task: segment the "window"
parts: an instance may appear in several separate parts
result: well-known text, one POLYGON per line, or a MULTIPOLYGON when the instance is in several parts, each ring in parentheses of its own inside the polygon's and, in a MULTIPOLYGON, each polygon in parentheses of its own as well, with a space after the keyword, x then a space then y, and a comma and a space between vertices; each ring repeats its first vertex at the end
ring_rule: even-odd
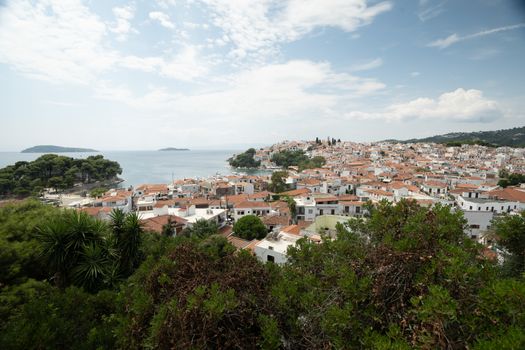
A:
POLYGON ((334 215, 335 214, 335 210, 333 208, 331 211, 331 215, 334 215))
POLYGON ((356 213, 360 213, 360 209, 362 209, 360 207, 356 207, 355 210, 356 213))
POLYGON ((471 211, 473 207, 471 206, 469 206, 469 208, 471 211))
POLYGON ((480 225, 478 224, 474 224, 470 225, 470 228, 477 229, 481 228, 480 227, 480 225))
POLYGON ((274 250, 273 246, 268 246, 269 251, 270 250, 274 250))
POLYGON ((275 262, 275 257, 271 255, 267 255, 267 261, 270 262, 275 262))

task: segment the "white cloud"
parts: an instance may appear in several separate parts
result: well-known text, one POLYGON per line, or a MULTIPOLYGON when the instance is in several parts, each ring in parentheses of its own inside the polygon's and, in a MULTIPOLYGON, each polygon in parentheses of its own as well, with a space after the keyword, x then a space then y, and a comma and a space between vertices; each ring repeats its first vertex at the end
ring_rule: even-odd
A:
POLYGON ((162 12, 159 11, 149 12, 149 18, 157 21, 163 26, 170 29, 174 29, 175 28, 175 24, 173 23, 168 15, 162 12))
POLYGON ((215 85, 208 86, 206 91, 189 94, 173 94, 164 89, 154 89, 144 96, 136 96, 130 91, 121 87, 110 88, 107 84, 100 89, 98 97, 123 102, 135 108, 152 109, 161 109, 167 113, 183 118, 199 115, 199 120, 204 123, 210 120, 251 120, 281 118, 300 118, 308 116, 322 116, 345 105, 349 99, 373 93, 384 88, 384 84, 371 79, 360 78, 344 73, 334 72, 329 64, 324 62, 319 63, 301 60, 297 60, 279 64, 273 64, 245 70, 233 75, 221 78, 215 85))
POLYGON ((154 1, 158 4, 157 5, 164 9, 168 9, 171 6, 175 6, 177 2, 176 0, 156 0, 154 1))
POLYGON ((353 71, 364 71, 374 69, 379 67, 383 65, 383 61, 381 58, 377 58, 370 61, 352 66, 350 70, 353 71))
POLYGON ((112 9, 118 21, 115 27, 109 27, 78 0, 42 0, 34 4, 30 1, 9 2, 5 7, 0 8, 0 62, 8 64, 16 70, 27 76, 56 83, 91 84, 102 78, 105 73, 118 68, 123 68, 156 73, 169 78, 186 81, 202 76, 208 72, 209 64, 206 59, 199 56, 199 51, 195 46, 187 45, 173 55, 164 54, 159 56, 141 57, 123 54, 107 46, 107 34, 112 31, 120 36, 133 31, 128 21, 135 15, 132 7, 119 7, 112 9))
POLYGON ((183 81, 191 81, 196 78, 204 76, 208 72, 210 64, 207 60, 200 58, 198 49, 194 46, 187 45, 181 51, 172 57, 167 58, 154 56, 150 57, 125 56, 119 60, 119 64, 123 67, 131 69, 140 70, 146 72, 157 72, 161 75, 183 81))
POLYGON ((388 0, 369 6, 365 0, 265 0, 256 2, 244 0, 231 0, 227 1, 215 0, 200 0, 208 5, 212 13, 213 24, 222 29, 234 45, 234 50, 248 54, 265 48, 272 52, 281 43, 295 41, 319 27, 335 27, 347 32, 352 32, 363 26, 371 23, 376 16, 391 9, 393 5, 388 0))
POLYGON ((99 73, 110 68, 116 60, 116 54, 104 47, 103 41, 107 31, 104 23, 79 1, 62 1, 56 0, 40 1, 35 5, 31 1, 10 1, 4 6, 0 8, 0 62, 8 64, 25 75, 54 82, 88 83, 99 73))
POLYGON ((433 47, 437 47, 443 49, 448 47, 456 43, 463 41, 485 36, 500 32, 505 31, 513 30, 523 28, 525 27, 525 23, 521 23, 519 24, 513 25, 495 28, 493 29, 481 31, 470 35, 462 36, 462 37, 455 33, 443 39, 439 39, 431 42, 426 46, 433 47))
POLYGON ((414 71, 410 73, 411 77, 416 77, 420 75, 420 72, 416 71, 414 71))
POLYGON ((444 6, 447 2, 447 0, 439 0, 435 1, 425 0, 420 0, 419 4, 419 8, 418 17, 420 21, 425 22, 429 20, 438 16, 445 11, 444 6))
POLYGON ((132 29, 130 21, 134 18, 135 10, 133 6, 129 5, 129 6, 116 7, 112 9, 116 19, 116 25, 108 29, 117 34, 118 34, 117 39, 123 41, 127 39, 127 35, 131 31, 138 32, 132 29))
POLYGON ((346 118, 353 119, 381 119, 397 121, 419 119, 436 119, 459 122, 480 122, 484 123, 493 121, 503 116, 503 112, 497 102, 485 98, 481 91, 473 89, 467 90, 460 88, 456 89, 456 90, 442 94, 437 99, 425 98, 418 98, 409 102, 394 104, 388 107, 382 112, 371 113, 358 111, 354 111, 346 114, 346 118))

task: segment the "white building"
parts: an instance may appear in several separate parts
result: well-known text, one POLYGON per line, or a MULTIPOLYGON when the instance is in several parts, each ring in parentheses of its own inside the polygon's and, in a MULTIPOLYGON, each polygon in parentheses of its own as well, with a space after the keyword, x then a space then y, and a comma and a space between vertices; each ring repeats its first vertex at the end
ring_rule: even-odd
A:
POLYGON ((295 197, 294 200, 296 204, 297 220, 314 221, 316 217, 316 204, 315 199, 311 196, 304 197, 295 197))
POLYGON ((287 253, 288 247, 295 245, 298 240, 302 238, 300 234, 289 233, 282 231, 278 233, 271 233, 257 244, 254 249, 254 253, 259 260, 263 262, 273 262, 279 264, 283 264, 287 262, 287 253))

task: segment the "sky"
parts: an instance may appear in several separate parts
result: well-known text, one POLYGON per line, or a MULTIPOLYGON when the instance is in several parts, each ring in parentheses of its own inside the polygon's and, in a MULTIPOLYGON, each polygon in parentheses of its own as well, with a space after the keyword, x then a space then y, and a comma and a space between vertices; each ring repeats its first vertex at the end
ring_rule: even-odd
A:
POLYGON ((164 147, 219 148, 331 137, 360 142, 421 137, 457 131, 495 130, 525 125, 525 2, 520 0, 402 0, 395 1, 337 0, 146 0, 125 1, 37 0, 0 0, 0 151, 15 151, 38 144, 49 144, 110 150, 144 150, 164 147))

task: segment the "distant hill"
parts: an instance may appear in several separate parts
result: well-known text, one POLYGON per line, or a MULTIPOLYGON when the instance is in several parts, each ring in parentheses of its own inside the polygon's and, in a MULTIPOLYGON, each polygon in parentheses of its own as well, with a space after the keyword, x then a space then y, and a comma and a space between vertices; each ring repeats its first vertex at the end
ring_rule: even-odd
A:
POLYGON ((85 148, 65 147, 58 146, 52 145, 39 145, 32 147, 22 150, 21 153, 54 153, 75 152, 98 152, 97 150, 85 148))
POLYGON ((189 151, 189 149, 185 148, 179 148, 167 147, 169 148, 164 148, 157 150, 160 151, 189 151))
MULTIPOLYGON (((516 127, 516 128, 491 131, 467 132, 458 132, 418 139, 413 139, 397 142, 408 143, 424 142, 443 143, 451 143, 452 145, 463 144, 480 144, 488 146, 500 146, 521 147, 525 147, 525 127, 516 127)), ((387 140, 390 141, 397 141, 395 140, 387 140)))

